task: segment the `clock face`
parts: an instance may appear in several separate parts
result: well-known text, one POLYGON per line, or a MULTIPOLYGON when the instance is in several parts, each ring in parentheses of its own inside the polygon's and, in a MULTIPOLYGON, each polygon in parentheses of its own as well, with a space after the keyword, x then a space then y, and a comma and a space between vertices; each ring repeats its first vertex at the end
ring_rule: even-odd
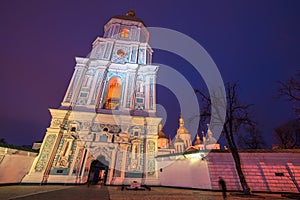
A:
POLYGON ((125 51, 123 49, 119 49, 118 51, 117 49, 117 55, 121 57, 125 56, 125 51))
POLYGON ((123 64, 127 62, 128 62, 129 58, 129 51, 128 47, 119 45, 115 47, 114 52, 112 58, 112 62, 117 63, 123 64))

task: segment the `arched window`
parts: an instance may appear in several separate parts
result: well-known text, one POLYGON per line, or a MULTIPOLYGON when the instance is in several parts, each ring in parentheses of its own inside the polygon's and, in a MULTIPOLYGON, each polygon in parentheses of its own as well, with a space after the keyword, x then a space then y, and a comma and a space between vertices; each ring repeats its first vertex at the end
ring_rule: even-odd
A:
POLYGON ((130 33, 129 29, 125 28, 122 28, 121 31, 121 35, 120 33, 122 39, 123 38, 128 38, 129 37, 129 33, 130 33))
POLYGON ((108 138, 109 137, 105 134, 104 134, 100 136, 100 142, 107 142, 108 138))
POLYGON ((113 77, 109 80, 106 91, 106 96, 104 105, 104 109, 115 110, 119 108, 120 101, 121 91, 122 86, 120 78, 116 77, 113 77))

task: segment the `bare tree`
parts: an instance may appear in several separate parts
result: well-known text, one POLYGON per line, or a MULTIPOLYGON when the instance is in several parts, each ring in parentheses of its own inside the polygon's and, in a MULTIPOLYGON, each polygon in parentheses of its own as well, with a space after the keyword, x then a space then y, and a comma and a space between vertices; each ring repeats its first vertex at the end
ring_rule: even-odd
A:
POLYGON ((250 189, 245 178, 241 165, 240 157, 238 153, 238 149, 235 140, 235 136, 241 129, 246 127, 253 126, 254 123, 251 119, 249 112, 250 104, 244 104, 240 103, 237 93, 238 83, 227 83, 226 86, 226 101, 220 100, 218 96, 213 93, 210 93, 210 96, 201 91, 196 89, 195 92, 199 94, 203 105, 201 111, 201 117, 208 118, 212 121, 216 121, 221 122, 220 115, 218 114, 220 110, 226 108, 226 117, 224 122, 223 120, 223 127, 222 134, 226 134, 225 135, 227 141, 235 163, 235 165, 239 178, 244 194, 250 194, 250 189), (213 116, 210 110, 214 110, 215 114, 213 116), (226 102, 227 105, 225 105, 221 102, 226 102), (214 119, 211 117, 220 118, 218 119, 214 119))
POLYGON ((293 103, 293 107, 297 114, 299 114, 300 112, 300 105, 299 107, 300 101, 300 69, 297 73, 288 80, 286 81, 280 81, 278 82, 280 86, 279 85, 278 91, 279 97, 285 98, 285 99, 293 103))
POLYGON ((261 131, 260 131, 254 126, 251 127, 246 129, 246 134, 240 134, 238 137, 238 143, 241 148, 246 149, 261 149, 266 148, 266 143, 262 135, 261 131))
POLYGON ((300 148, 300 125, 298 120, 296 119, 297 120, 292 120, 276 128, 275 129, 274 137, 277 143, 279 149, 291 149, 300 148))

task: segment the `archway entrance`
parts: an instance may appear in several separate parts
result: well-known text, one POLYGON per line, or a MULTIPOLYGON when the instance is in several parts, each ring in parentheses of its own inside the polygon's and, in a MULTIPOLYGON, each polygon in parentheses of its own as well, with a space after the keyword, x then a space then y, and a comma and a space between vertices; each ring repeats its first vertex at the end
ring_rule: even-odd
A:
POLYGON ((93 184, 102 184, 102 182, 105 186, 106 182, 108 173, 108 163, 102 156, 92 162, 90 168, 89 176, 88 181, 88 185, 93 184))

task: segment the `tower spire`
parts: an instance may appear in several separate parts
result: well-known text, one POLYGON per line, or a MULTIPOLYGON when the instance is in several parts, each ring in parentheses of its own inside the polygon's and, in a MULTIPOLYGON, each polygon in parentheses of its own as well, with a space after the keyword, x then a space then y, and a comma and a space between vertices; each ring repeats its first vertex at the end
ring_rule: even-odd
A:
POLYGON ((194 145, 198 145, 202 143, 201 142, 198 132, 196 135, 196 142, 195 140, 194 145))
POLYGON ((203 130, 202 133, 202 139, 204 144, 206 142, 206 138, 203 130))
POLYGON ((162 132, 163 127, 164 126, 160 123, 158 128, 160 133, 161 130, 162 132))
POLYGON ((208 130, 207 131, 207 135, 209 138, 212 137, 213 134, 210 127, 210 124, 207 124, 208 130))
POLYGON ((182 117, 181 112, 180 114, 179 123, 180 127, 183 127, 184 125, 184 121, 182 117))

